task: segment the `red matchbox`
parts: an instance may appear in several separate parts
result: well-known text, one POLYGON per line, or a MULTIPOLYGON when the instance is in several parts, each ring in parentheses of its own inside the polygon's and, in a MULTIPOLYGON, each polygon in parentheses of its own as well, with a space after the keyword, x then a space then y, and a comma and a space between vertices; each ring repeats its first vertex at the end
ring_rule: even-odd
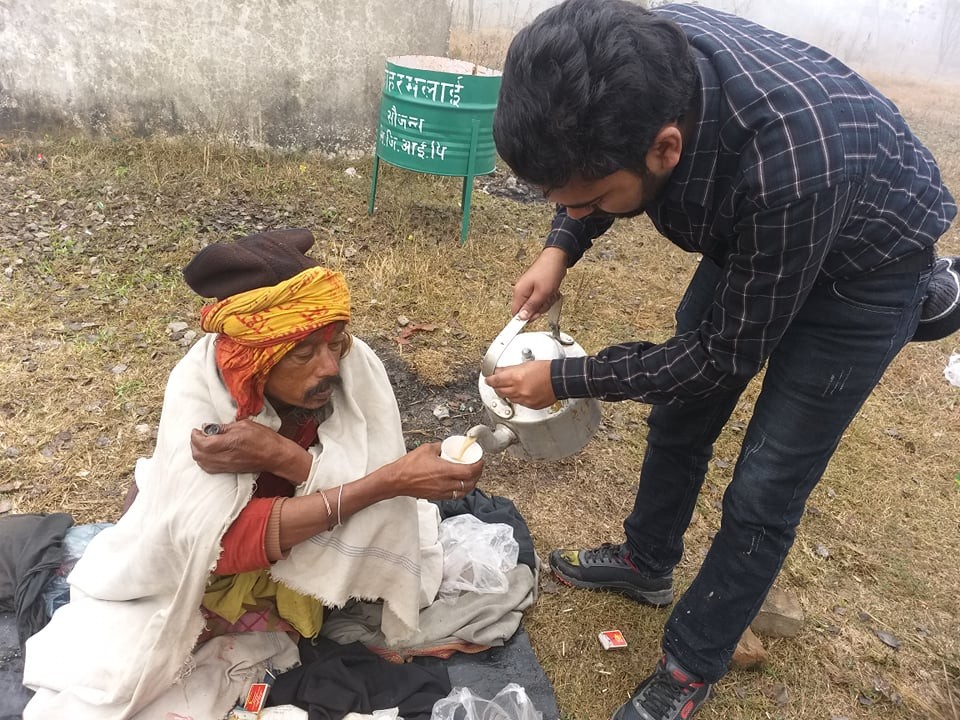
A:
POLYGON ((627 643, 621 631, 617 630, 608 630, 599 633, 599 640, 604 649, 608 650, 613 649, 623 648, 627 647, 627 643))

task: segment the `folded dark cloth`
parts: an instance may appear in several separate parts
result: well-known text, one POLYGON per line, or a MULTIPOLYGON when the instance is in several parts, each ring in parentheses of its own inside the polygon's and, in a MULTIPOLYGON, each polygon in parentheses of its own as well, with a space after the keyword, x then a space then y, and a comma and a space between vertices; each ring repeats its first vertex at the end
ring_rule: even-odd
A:
POLYGON ((56 513, 48 515, 35 514, 14 515, 0 518, 0 612, 16 612, 18 634, 21 645, 31 636, 44 627, 49 620, 43 597, 44 589, 60 566, 64 555, 63 540, 67 531, 73 524, 73 517, 64 513, 56 513))
POLYGON ((268 705, 292 704, 308 711, 308 720, 340 720, 351 712, 370 714, 376 710, 398 707, 400 716, 408 720, 429 720, 434 703, 449 694, 451 687, 446 669, 442 667, 425 668, 411 663, 397 664, 388 662, 358 642, 342 645, 322 637, 315 640, 305 639, 300 642, 301 666, 278 676, 269 695, 268 705))

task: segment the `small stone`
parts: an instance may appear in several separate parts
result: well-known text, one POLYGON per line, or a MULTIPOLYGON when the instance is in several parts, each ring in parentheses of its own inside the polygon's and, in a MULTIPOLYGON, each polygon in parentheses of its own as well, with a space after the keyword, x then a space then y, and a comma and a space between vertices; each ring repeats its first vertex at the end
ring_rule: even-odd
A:
POLYGON ((892 634, 888 632, 880 630, 875 631, 875 633, 878 638, 886 645, 895 650, 899 649, 901 645, 900 641, 892 634))
POLYGON ((21 452, 18 448, 13 446, 10 446, 5 449, 5 456, 9 458, 16 458, 20 456, 21 452))
POLYGON ((354 177, 358 175, 358 174, 357 170, 353 167, 348 167, 344 172, 344 174, 350 177, 354 177))
POLYGON ((821 544, 817 544, 814 548, 814 552, 818 557, 825 558, 830 558, 832 554, 828 548, 821 544))
POLYGON ((167 328, 168 333, 172 334, 181 333, 187 330, 189 326, 188 323, 181 321, 176 321, 168 323, 167 328))
POLYGON ((193 330, 187 330, 183 335, 178 342, 182 346, 186 347, 191 345, 197 336, 197 332, 193 330))
POLYGON ((759 636, 772 637, 795 637, 803 627, 804 615, 798 599, 794 594, 775 587, 770 590, 757 616, 751 625, 751 629, 759 636))
POLYGON ((12 278, 13 273, 14 271, 12 266, 9 266, 4 269, 4 275, 8 278, 12 278))
POLYGON ((448 408, 445 404, 441 404, 436 406, 433 410, 433 414, 437 419, 442 421, 450 418, 450 412, 448 408))
POLYGON ((135 430, 137 434, 141 439, 145 439, 150 437, 152 430, 151 425, 143 423, 145 424, 139 424, 135 426, 135 430))
POLYGON ((781 683, 777 683, 764 690, 764 693, 777 705, 781 707, 788 705, 790 701, 789 694, 785 685, 781 683))
POLYGON ((407 326, 410 322, 410 320, 406 315, 401 315, 397 317, 397 322, 398 326, 403 327, 407 326))
POLYGON ((730 662, 730 668, 737 670, 747 670, 758 669, 768 662, 768 654, 759 638, 748 628, 740 639, 730 662))
POLYGON ((112 367, 111 372, 115 375, 119 375, 128 369, 128 366, 124 364, 119 364, 112 367))

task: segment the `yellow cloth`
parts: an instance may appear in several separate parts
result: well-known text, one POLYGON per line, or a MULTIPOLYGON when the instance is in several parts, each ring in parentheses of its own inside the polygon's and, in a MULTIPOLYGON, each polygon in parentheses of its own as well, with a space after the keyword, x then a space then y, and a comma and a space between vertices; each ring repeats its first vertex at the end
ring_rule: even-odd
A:
POLYGON ((217 362, 228 390, 238 406, 237 421, 256 414, 263 408, 263 391, 270 369, 303 338, 322 327, 338 321, 348 322, 350 317, 350 296, 343 274, 321 267, 314 267, 274 286, 246 291, 201 309, 201 327, 204 331, 220 333, 217 344, 217 362))
POLYGON ((275 604, 277 614, 304 637, 314 637, 319 633, 323 618, 323 606, 319 600, 299 593, 269 577, 267 569, 224 576, 215 576, 209 581, 204 595, 203 606, 231 623, 235 623, 250 608, 263 608, 268 604, 275 604))

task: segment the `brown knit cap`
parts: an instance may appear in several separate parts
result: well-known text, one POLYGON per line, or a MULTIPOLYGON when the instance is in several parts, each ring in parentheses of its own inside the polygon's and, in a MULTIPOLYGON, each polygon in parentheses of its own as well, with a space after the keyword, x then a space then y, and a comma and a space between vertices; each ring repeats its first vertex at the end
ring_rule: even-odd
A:
POLYGON ((215 243, 203 248, 185 267, 183 271, 185 280, 189 287, 200 296, 220 300, 249 290, 276 285, 297 275, 304 270, 320 265, 317 261, 304 255, 314 243, 314 237, 309 230, 303 228, 268 231, 249 235, 234 241, 215 243))

